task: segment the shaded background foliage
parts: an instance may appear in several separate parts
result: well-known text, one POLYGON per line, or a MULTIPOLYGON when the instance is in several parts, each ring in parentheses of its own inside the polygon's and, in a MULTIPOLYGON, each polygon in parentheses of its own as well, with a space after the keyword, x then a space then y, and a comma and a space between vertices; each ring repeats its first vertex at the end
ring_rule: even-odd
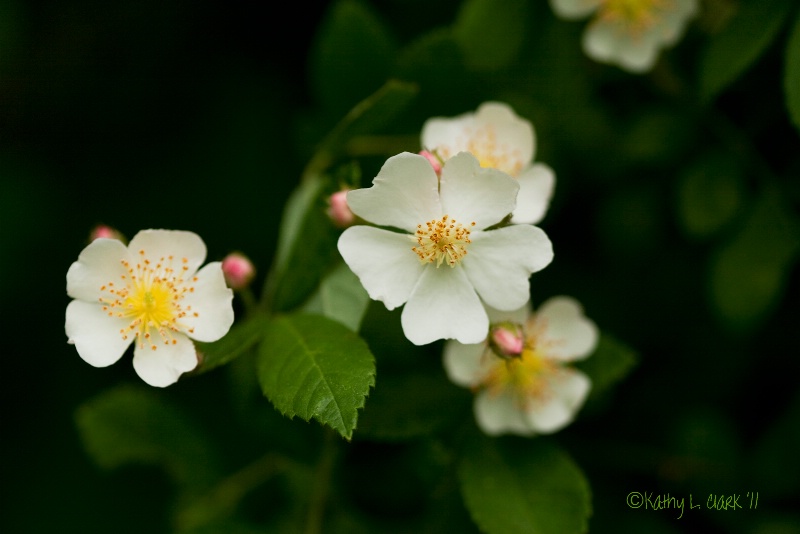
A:
MULTIPOLYGON (((579 49, 583 24, 558 21, 544 1, 504 0, 486 14, 481 2, 345 1, 311 6, 286 4, 279 18, 272 9, 207 2, 28 2, 0 0, 0 218, 5 262, 0 263, 4 329, 2 527, 4 531, 169 532, 174 524, 175 475, 147 465, 100 471, 83 450, 75 426, 75 409, 115 383, 139 384, 127 357, 109 369, 97 370, 82 362, 64 337, 64 276, 94 224, 108 222, 130 237, 144 227, 194 230, 206 240, 212 261, 235 249, 246 251, 264 273, 273 259, 281 212, 318 140, 353 106, 393 77, 418 83, 418 96, 385 131, 399 150, 412 150, 424 119, 468 112, 487 99, 506 101, 534 123, 538 137, 537 158, 557 170, 556 197, 542 225, 555 244, 556 260, 531 281, 535 304, 556 293, 576 296, 600 327, 636 350, 639 365, 617 389, 589 403, 576 422, 556 437, 586 474, 593 494, 592 532, 798 532, 800 413, 798 350, 790 338, 800 316, 798 273, 800 144, 786 108, 785 93, 794 87, 786 70, 799 45, 794 2, 770 2, 776 21, 759 19, 758 2, 709 0, 681 43, 664 54, 652 72, 641 77, 589 61, 579 49), (759 510, 687 511, 679 521, 673 511, 631 510, 624 501, 630 491, 700 496, 760 492, 759 510), (766 28, 753 43, 736 12, 766 28)), ((372 304, 362 332, 377 359, 378 377, 352 442, 340 448, 327 520, 331 531, 465 531, 475 528, 459 501, 446 450, 458 418, 470 419, 469 395, 443 381, 438 345, 416 349, 402 339, 398 316, 372 304), (441 395, 452 402, 426 419, 431 428, 382 424, 369 413, 391 414, 392 406, 443 404, 441 395), (407 368, 427 373, 430 387, 405 382, 407 368)), ((184 380, 158 394, 173 404, 185 434, 214 444, 198 452, 210 471, 235 472, 270 448, 313 466, 323 437, 318 425, 283 419, 247 382, 251 369, 238 364, 184 380)), ((304 514, 293 497, 311 492, 311 468, 282 467, 284 472, 247 495, 238 508, 249 524, 292 530, 288 518, 304 514)), ((367 143, 347 148, 359 154, 366 183, 386 158, 367 143)))

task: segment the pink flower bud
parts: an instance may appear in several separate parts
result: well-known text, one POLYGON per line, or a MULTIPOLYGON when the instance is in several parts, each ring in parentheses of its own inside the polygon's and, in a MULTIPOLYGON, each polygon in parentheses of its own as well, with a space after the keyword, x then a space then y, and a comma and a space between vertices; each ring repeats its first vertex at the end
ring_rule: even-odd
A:
POLYGON ((125 242, 125 238, 119 231, 112 227, 100 224, 95 226, 90 233, 89 240, 90 242, 95 240, 99 238, 103 238, 116 239, 120 241, 125 242))
POLYGON ((517 358, 521 356, 524 346, 524 334, 521 325, 508 322, 503 322, 492 326, 490 329, 489 340, 489 345, 496 355, 504 359, 517 358))
POLYGON ((432 153, 424 150, 418 153, 429 161, 437 175, 440 175, 442 167, 442 163, 438 157, 432 153))
POLYGON ((346 228, 352 225, 355 220, 355 216, 352 212, 347 204, 346 197, 348 189, 344 189, 333 194, 328 200, 329 206, 327 213, 330 218, 338 228, 346 228))
POLYGON ((222 263, 222 269, 227 284, 231 289, 238 290, 246 288, 254 278, 255 274, 255 268, 250 260, 242 254, 234 252, 225 257, 222 263))

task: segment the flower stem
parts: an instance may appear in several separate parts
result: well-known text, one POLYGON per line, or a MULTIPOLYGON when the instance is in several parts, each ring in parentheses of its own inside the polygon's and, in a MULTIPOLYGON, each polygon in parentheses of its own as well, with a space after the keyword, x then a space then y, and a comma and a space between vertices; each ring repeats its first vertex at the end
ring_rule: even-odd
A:
POLYGON ((330 486, 330 482, 335 461, 338 451, 338 437, 330 428, 325 428, 325 434, 319 460, 314 477, 314 481, 306 523, 305 534, 320 534, 321 528, 330 486))
POLYGON ((273 452, 269 452, 245 467, 220 481, 217 485, 204 494, 193 500, 179 511, 175 519, 178 530, 184 530, 199 527, 233 514, 243 497, 278 473, 297 468, 299 464, 288 458, 273 452))

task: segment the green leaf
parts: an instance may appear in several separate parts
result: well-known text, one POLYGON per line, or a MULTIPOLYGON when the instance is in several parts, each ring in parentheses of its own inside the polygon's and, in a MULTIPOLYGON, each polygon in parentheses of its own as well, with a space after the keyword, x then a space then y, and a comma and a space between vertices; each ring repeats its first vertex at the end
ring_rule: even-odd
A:
POLYGON ((122 386, 106 391, 80 406, 76 412, 76 424, 85 449, 98 465, 107 469, 115 468, 128 463, 142 463, 162 466, 177 482, 191 486, 205 486, 213 477, 214 471, 212 466, 215 462, 206 436, 188 422, 181 412, 164 401, 162 396, 153 391, 131 386, 122 386))
POLYGON ((287 269, 292 251, 296 246, 306 214, 320 198, 323 182, 319 176, 311 176, 299 185, 292 193, 287 201, 281 220, 274 270, 274 275, 279 275, 287 269))
POLYGON ((781 298, 791 267, 800 251, 800 223, 783 202, 779 192, 767 190, 757 199, 740 232, 734 239, 716 252, 710 264, 710 292, 712 304, 719 318, 732 329, 739 331, 747 331, 758 325, 781 298))
POLYGON ((471 413, 472 394, 467 390, 456 386, 446 378, 443 373, 420 373, 386 372, 382 371, 380 385, 371 395, 369 404, 364 410, 359 422, 359 437, 382 441, 393 441, 408 440, 427 436, 444 430, 465 413, 471 413))
POLYGON ((303 302, 314 289, 325 272, 338 256, 336 248, 337 233, 324 211, 322 200, 322 179, 315 176, 303 182, 299 188, 293 193, 287 203, 282 220, 275 265, 270 276, 268 290, 272 307, 276 311, 289 310, 303 302))
POLYGON ((330 426, 349 441, 357 423, 358 409, 363 407, 367 395, 375 380, 375 365, 373 357, 364 341, 341 324, 321 316, 301 314, 276 318, 270 322, 260 348, 258 366, 259 381, 263 392, 280 412, 290 418, 298 416, 307 421, 313 418, 322 424, 330 426))
POLYGON ((258 314, 236 325, 221 339, 212 343, 195 342, 196 349, 200 363, 193 373, 199 374, 228 363, 240 356, 253 347, 261 340, 269 318, 262 314, 258 314))
POLYGON ((576 534, 586 532, 591 511, 591 499, 589 485, 582 472, 569 456, 542 437, 532 440, 516 438, 491 439, 480 435, 467 444, 458 471, 462 493, 467 508, 480 529, 490 534, 576 534))
POLYGON ((303 312, 322 315, 342 324, 354 332, 358 331, 370 301, 369 296, 357 277, 346 264, 341 263, 323 279, 318 289, 311 297, 302 308, 303 312))
POLYGON ((678 218, 686 234, 695 238, 703 238, 711 236, 733 220, 741 208, 744 196, 744 184, 743 167, 732 155, 722 152, 717 152, 707 155, 689 167, 680 178, 678 186, 678 218))
POLYGON ((333 4, 321 26, 311 57, 311 79, 315 95, 331 115, 338 116, 384 83, 394 62, 397 47, 388 29, 368 5, 353 0, 341 0, 333 4))
POLYGON ((785 89, 787 107, 790 113, 791 119, 797 129, 800 130, 800 11, 799 11, 789 38, 785 54, 784 91, 785 89))
POLYGON ((726 27, 709 42, 701 58, 699 78, 701 99, 708 102, 745 72, 765 51, 778 34, 796 0, 750 0, 742 3, 741 8, 726 27))
POLYGON ((454 37, 463 51, 467 64, 472 68, 479 71, 494 71, 508 66, 513 62, 524 39, 528 14, 527 3, 523 0, 466 0, 462 5, 453 28, 454 37))
POLYGON ((575 367, 588 375, 592 382, 592 387, 589 398, 596 398, 600 396, 630 373, 637 363, 636 353, 629 347, 608 334, 601 333, 597 348, 591 356, 584 360, 577 362, 575 367))

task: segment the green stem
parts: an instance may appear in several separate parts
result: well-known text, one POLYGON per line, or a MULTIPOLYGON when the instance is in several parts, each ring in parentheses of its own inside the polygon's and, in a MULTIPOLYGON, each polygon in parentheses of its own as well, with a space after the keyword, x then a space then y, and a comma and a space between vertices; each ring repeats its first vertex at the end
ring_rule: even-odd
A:
POLYGON ((333 468, 338 451, 338 436, 331 430, 326 428, 320 457, 314 477, 314 482, 310 502, 305 531, 305 534, 319 534, 321 531, 322 523, 328 496, 333 468))
POLYGON ((258 304, 252 291, 249 287, 247 287, 237 291, 237 293, 242 302, 244 306, 245 312, 245 316, 248 317, 252 315, 258 308, 258 304))
POLYGON ((176 521, 179 530, 185 530, 198 527, 233 514, 244 496, 265 482, 278 473, 298 468, 298 464, 289 458, 270 452, 240 470, 225 478, 209 491, 197 498, 192 500, 190 504, 179 512, 176 521))

